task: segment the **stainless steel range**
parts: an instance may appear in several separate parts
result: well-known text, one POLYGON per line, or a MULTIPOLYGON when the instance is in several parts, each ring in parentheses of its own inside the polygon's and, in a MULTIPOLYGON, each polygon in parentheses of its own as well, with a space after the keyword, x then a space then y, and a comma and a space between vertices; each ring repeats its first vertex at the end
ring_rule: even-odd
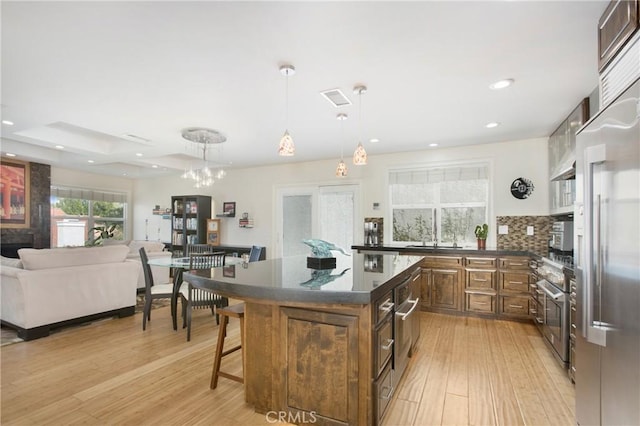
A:
POLYGON ((537 264, 536 274, 538 278, 536 285, 537 302, 536 321, 542 334, 556 359, 566 368, 568 367, 569 357, 570 319, 569 315, 570 305, 570 282, 563 270, 564 265, 543 257, 537 264))

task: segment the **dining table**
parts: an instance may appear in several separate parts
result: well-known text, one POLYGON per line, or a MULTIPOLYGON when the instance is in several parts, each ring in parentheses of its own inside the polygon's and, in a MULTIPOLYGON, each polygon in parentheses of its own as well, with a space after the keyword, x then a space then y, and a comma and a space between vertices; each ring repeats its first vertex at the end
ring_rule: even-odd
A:
MULTIPOLYGON (((154 266, 167 267, 172 269, 173 284, 171 302, 171 312, 173 325, 173 329, 177 332, 177 304, 178 296, 180 292, 180 288, 183 282, 183 273, 188 270, 205 269, 210 269, 210 267, 200 268, 195 265, 195 268, 191 268, 189 257, 161 257, 157 258, 148 259, 148 264, 154 266)), ((243 263, 245 259, 235 256, 225 256, 224 264, 215 268, 223 268, 226 266, 230 266, 243 263)))

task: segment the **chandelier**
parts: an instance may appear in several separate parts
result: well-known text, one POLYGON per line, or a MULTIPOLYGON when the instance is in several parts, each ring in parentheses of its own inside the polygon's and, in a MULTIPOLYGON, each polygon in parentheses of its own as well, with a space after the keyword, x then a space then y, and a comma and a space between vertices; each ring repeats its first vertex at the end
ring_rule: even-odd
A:
POLYGON ((202 166, 194 168, 193 165, 180 176, 184 179, 189 179, 193 181, 195 188, 207 187, 212 185, 215 181, 223 178, 226 174, 221 165, 211 168, 207 156, 208 152, 213 145, 220 145, 226 141, 226 137, 216 130, 212 129, 196 127, 184 128, 181 133, 183 138, 190 142, 186 149, 198 153, 202 152, 202 166))

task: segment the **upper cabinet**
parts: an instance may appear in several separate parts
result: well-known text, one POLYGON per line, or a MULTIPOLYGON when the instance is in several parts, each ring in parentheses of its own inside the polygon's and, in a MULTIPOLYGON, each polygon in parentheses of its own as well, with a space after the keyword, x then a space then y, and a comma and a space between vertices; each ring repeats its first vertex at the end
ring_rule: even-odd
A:
POLYGON ((548 144, 548 152, 550 181, 550 211, 552 215, 572 213, 575 196, 575 158, 576 134, 578 130, 589 118, 589 98, 585 98, 560 125, 550 137, 548 144))
POLYGON ((612 0, 605 10, 598 23, 599 72, 602 72, 624 45, 631 37, 640 26, 640 15, 639 11, 640 5, 640 0, 612 0))

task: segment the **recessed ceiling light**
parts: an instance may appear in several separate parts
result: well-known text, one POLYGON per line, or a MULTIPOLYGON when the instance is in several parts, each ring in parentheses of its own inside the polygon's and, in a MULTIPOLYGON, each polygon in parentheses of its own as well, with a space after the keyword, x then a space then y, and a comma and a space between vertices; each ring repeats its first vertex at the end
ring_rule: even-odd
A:
POLYGON ((371 143, 378 143, 380 140, 376 138, 373 138, 368 141, 371 143))
POLYGON ((499 126, 501 124, 497 122, 490 122, 485 125, 486 128, 494 128, 499 126))
POLYGON ((16 157, 16 154, 10 153, 6 153, 6 156, 11 157, 16 157))
POLYGON ((505 80, 500 80, 493 83, 489 86, 491 90, 496 90, 503 89, 508 87, 514 83, 514 79, 503 79, 505 80))
POLYGON ((436 147, 440 144, 436 143, 431 143, 430 142, 429 147, 436 147))
POLYGON ((96 161, 93 160, 87 160, 87 162, 92 164, 96 161))
POLYGON ((158 165, 155 164, 150 167, 154 168, 158 168, 158 165))
POLYGON ((142 157, 144 155, 141 153, 136 153, 135 155, 138 157, 142 157))
POLYGON ((9 126, 13 126, 14 124, 15 123, 9 120, 2 120, 2 124, 8 125, 9 126))
POLYGON ((64 146, 60 145, 56 145, 55 147, 56 149, 60 149, 60 150, 64 149, 64 146))

